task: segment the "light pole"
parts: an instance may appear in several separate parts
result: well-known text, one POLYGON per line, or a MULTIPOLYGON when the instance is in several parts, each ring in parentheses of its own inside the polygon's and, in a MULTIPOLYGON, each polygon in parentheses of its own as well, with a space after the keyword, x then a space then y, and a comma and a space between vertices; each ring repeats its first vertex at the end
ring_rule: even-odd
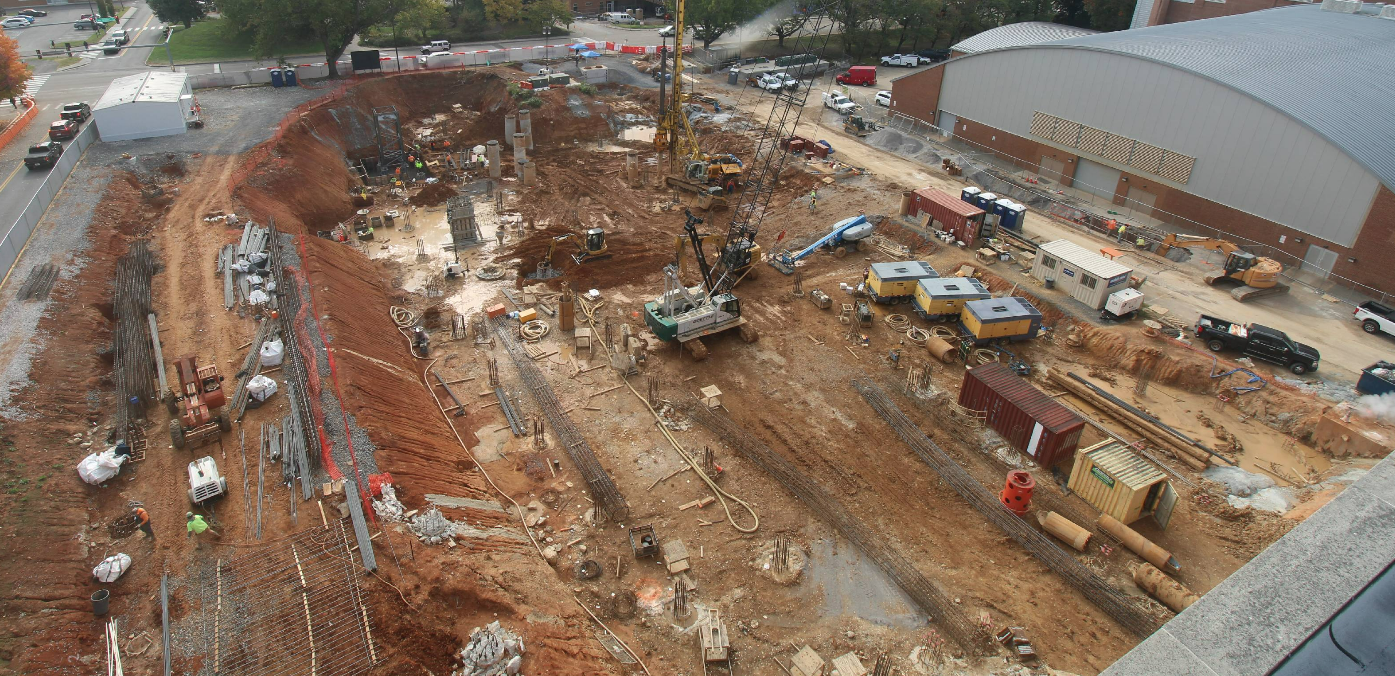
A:
POLYGON ((552 27, 549 25, 542 27, 542 33, 545 43, 545 61, 550 60, 550 44, 549 44, 552 27))

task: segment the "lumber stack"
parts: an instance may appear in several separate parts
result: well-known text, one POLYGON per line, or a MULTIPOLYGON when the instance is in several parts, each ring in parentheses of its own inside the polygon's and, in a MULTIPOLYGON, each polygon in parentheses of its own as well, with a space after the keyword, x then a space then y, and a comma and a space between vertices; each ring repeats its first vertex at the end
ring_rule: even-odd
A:
POLYGON ((1157 427, 1151 423, 1102 397, 1068 376, 1064 371, 1052 370, 1048 374, 1051 381, 1100 410, 1158 447, 1172 452, 1180 461, 1195 470, 1204 470, 1210 463, 1210 457, 1203 451, 1185 443, 1170 433, 1157 427))

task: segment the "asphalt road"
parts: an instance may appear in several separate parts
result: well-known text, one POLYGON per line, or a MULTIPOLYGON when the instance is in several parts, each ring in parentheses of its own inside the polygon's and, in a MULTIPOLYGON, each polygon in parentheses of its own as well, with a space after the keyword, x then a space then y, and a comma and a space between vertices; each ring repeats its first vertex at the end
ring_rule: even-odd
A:
MULTIPOLYGON (((79 101, 95 104, 114 78, 148 70, 143 61, 150 49, 131 46, 114 55, 102 55, 99 49, 87 52, 75 51, 73 55, 86 57, 80 66, 58 72, 50 71, 52 58, 29 62, 37 74, 29 83, 28 89, 40 111, 21 136, 0 151, 0 231, 8 230, 30 202, 49 172, 43 170, 31 171, 24 167, 23 160, 29 145, 46 140, 48 125, 59 118, 59 112, 64 104, 79 101)), ((28 28, 7 30, 6 34, 20 41, 22 53, 41 47, 47 49, 51 38, 60 46, 65 39, 81 44, 81 36, 92 32, 71 29, 78 15, 89 11, 85 5, 48 6, 49 15, 28 28)), ((134 35, 129 45, 150 45, 160 43, 159 25, 145 4, 135 4, 136 11, 121 24, 134 35)))

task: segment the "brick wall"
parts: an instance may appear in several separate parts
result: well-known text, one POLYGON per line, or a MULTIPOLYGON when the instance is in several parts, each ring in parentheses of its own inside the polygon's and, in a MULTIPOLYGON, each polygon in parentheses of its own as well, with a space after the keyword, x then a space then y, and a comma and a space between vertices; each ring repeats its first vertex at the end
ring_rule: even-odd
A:
POLYGON ((1195 0, 1195 2, 1178 2, 1170 0, 1157 0, 1167 4, 1161 23, 1177 23, 1200 19, 1239 14, 1268 9, 1308 3, 1294 2, 1287 0, 1225 0, 1225 2, 1213 2, 1209 0, 1195 0))
MULTIPOLYGON (((1307 253, 1310 245, 1317 245, 1337 252, 1339 256, 1332 273, 1395 295, 1395 266, 1387 264, 1383 256, 1395 248, 1395 193, 1383 186, 1379 189, 1354 246, 1348 248, 1164 184, 1152 177, 1122 172, 1112 200, 1116 205, 1125 206, 1130 186, 1156 195, 1154 218, 1196 233, 1198 227, 1184 219, 1202 223, 1226 233, 1271 246, 1294 258, 1279 257, 1286 266, 1295 266, 1307 253), (1356 258, 1356 263, 1348 263, 1347 258, 1356 258)), ((958 137, 1008 156, 1002 158, 1031 171, 1038 171, 1041 156, 1053 157, 1065 163, 1067 176, 1073 176, 1079 158, 1071 153, 970 120, 960 118, 953 133, 958 137)), ((1061 182, 1069 185, 1068 177, 1061 182)), ((1197 234, 1213 235, 1208 231, 1197 234)))
POLYGON ((892 82, 891 89, 892 93, 891 110, 933 124, 937 123, 935 118, 944 72, 944 65, 942 64, 917 73, 902 77, 892 82))
POLYGON ((36 8, 43 8, 47 4, 46 0, 0 0, 0 6, 9 9, 36 8))

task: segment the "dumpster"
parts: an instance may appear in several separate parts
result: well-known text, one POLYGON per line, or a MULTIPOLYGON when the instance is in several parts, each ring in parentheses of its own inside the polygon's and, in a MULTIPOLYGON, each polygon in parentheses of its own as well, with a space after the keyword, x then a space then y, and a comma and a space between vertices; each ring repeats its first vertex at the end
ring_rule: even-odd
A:
POLYGON ((1381 361, 1364 369, 1356 385, 1356 389, 1359 393, 1367 395, 1381 395, 1395 391, 1395 365, 1389 362, 1381 361))

